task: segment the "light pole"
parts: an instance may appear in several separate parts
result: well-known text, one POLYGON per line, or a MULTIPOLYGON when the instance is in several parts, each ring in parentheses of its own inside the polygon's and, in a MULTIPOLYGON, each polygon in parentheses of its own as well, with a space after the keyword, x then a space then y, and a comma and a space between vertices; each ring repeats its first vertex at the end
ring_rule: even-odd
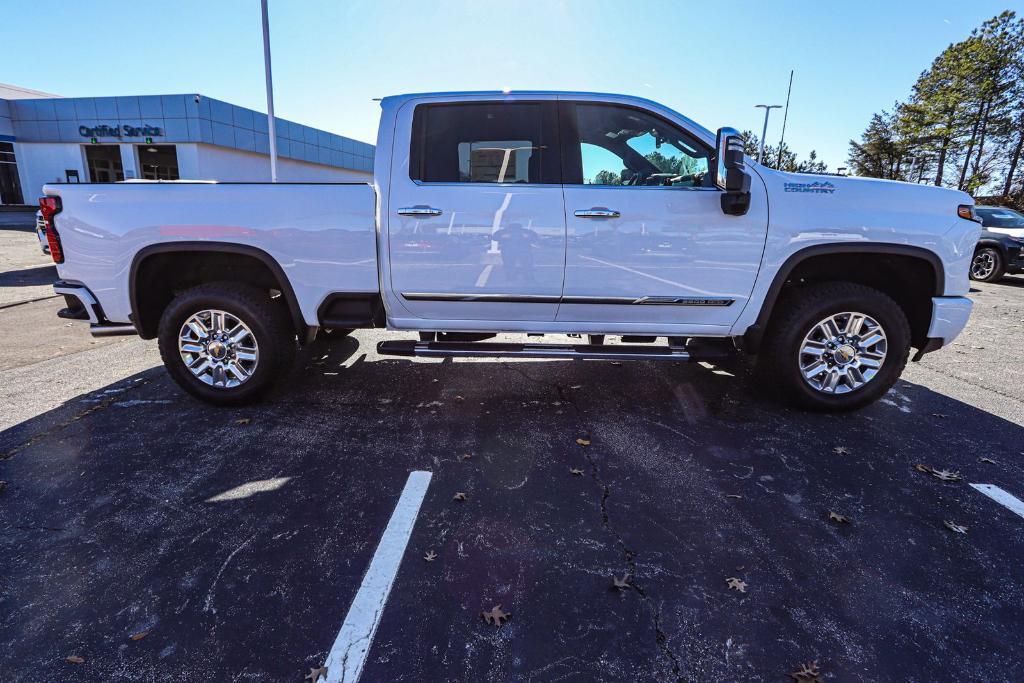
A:
POLYGON ((268 4, 267 0, 261 0, 262 21, 266 87, 268 116, 268 123, 269 145, 271 172, 271 182, 277 183, 277 153, 272 80, 270 43, 269 38, 268 4))
POLYGON ((760 104, 755 106, 755 108, 765 108, 765 116, 761 139, 760 140, 758 155, 758 163, 762 162, 763 153, 765 144, 765 139, 770 111, 771 109, 783 107, 780 105, 768 105, 760 104))

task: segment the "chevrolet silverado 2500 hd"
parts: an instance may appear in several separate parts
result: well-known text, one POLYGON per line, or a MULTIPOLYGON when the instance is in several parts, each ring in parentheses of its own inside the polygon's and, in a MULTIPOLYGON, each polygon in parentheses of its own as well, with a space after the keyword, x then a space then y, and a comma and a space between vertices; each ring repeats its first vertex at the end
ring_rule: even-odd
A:
POLYGON ((50 247, 61 278, 54 289, 67 298, 62 317, 87 320, 96 335, 129 333, 157 339, 168 372, 188 392, 215 404, 254 400, 290 367, 297 348, 321 331, 373 327, 419 333, 418 340, 386 340, 377 347, 384 354, 668 360, 701 359, 724 345, 757 356, 761 379, 804 408, 850 410, 879 398, 895 383, 909 359, 948 344, 969 318, 968 272, 980 228, 969 195, 941 188, 878 180, 786 173, 763 167, 744 157, 741 137, 731 128, 710 131, 660 104, 634 97, 583 93, 522 92, 402 95, 383 99, 372 184, 161 182, 46 185, 41 203, 50 247), (587 335, 587 344, 487 342, 498 333, 587 335))

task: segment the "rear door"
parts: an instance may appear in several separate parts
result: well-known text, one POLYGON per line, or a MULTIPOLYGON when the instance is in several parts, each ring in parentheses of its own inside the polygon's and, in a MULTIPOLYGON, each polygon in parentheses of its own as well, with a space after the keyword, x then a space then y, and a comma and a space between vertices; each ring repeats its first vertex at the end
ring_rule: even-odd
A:
POLYGON ((567 223, 567 256, 563 301, 557 316, 558 321, 637 323, 655 328, 667 324, 683 324, 696 331, 717 332, 733 324, 748 299, 755 280, 766 238, 767 214, 763 188, 756 182, 750 211, 744 216, 724 215, 709 169, 714 150, 680 125, 657 113, 631 105, 594 101, 568 102, 562 104, 563 175, 567 223))
POLYGON ((387 217, 391 296, 415 317, 433 320, 553 321, 562 291, 566 238, 566 228, 561 186, 556 102, 554 98, 504 99, 487 101, 409 102, 398 112, 387 217))

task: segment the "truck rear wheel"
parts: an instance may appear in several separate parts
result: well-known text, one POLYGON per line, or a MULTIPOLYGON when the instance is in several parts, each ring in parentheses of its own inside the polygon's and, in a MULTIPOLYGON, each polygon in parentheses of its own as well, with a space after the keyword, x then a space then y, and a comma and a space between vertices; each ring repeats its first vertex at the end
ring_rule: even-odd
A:
POLYGON ((905 314, 896 302, 880 291, 854 283, 835 282, 809 285, 798 290, 782 301, 765 339, 758 362, 761 375, 793 403, 809 410, 836 412, 853 410, 872 403, 886 393, 896 382, 906 365, 910 348, 910 328, 905 314))
POLYGON ((284 373, 290 369, 296 350, 295 334, 281 305, 256 288, 232 283, 210 283, 194 287, 176 296, 164 311, 160 321, 158 339, 162 359, 171 377, 187 392, 207 402, 220 405, 236 405, 255 401, 284 373))

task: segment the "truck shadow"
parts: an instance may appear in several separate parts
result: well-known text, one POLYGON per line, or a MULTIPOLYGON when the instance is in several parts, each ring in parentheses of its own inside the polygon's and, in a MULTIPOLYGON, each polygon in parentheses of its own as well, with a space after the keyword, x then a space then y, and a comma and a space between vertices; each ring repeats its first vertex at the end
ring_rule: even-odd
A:
MULTIPOLYGON (((74 422, 87 418, 108 423, 104 416, 137 417, 136 412, 98 410, 110 406, 127 406, 145 416, 153 405, 159 414, 140 423, 118 419, 108 425, 115 431, 132 422, 132 429, 159 433, 161 422, 201 412, 209 416, 205 424, 238 414, 279 416, 292 408, 319 409, 329 413, 341 404, 354 411, 392 406, 395 410, 429 404, 435 414, 442 407, 453 416, 467 415, 467 406, 519 401, 544 393, 580 410, 591 410, 620 420, 645 419, 653 414, 702 429, 718 420, 758 424, 771 431, 793 429, 820 433, 825 439, 845 425, 865 425, 884 420, 894 438, 905 439, 924 430, 931 441, 947 439, 951 430, 979 447, 997 440, 1015 444, 1024 434, 1024 427, 924 387, 902 380, 878 403, 856 412, 840 416, 805 412, 779 404, 772 388, 757 385, 750 367, 743 359, 717 365, 690 363, 571 361, 514 361, 432 359, 428 361, 368 356, 373 346, 354 337, 320 339, 302 352, 291 375, 260 404, 234 408, 212 408, 182 393, 161 368, 154 368, 69 400, 52 410, 0 432, 0 463, 6 454, 74 422), (926 428, 921 422, 927 418, 934 424, 926 428)), ((516 424, 516 415, 509 414, 508 425, 516 424)))

